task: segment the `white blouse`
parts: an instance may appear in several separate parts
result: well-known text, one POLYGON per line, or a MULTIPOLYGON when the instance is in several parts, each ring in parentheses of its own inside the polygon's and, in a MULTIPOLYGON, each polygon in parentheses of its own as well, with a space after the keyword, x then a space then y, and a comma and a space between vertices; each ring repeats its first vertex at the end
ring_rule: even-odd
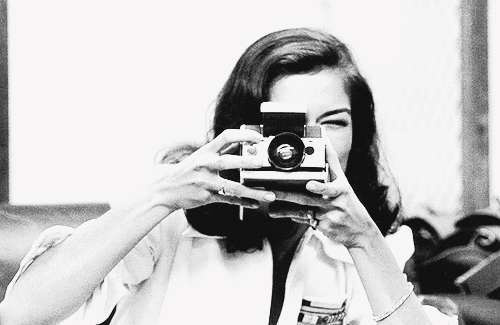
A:
MULTIPOLYGON (((220 237, 206 236, 190 227, 182 211, 177 211, 159 224, 112 270, 83 306, 60 325, 94 325, 103 322, 117 305, 117 309, 111 324, 194 324, 243 325, 268 324, 272 289, 272 255, 269 243, 265 241, 263 249, 250 253, 227 253, 220 237)), ((307 324, 374 324, 371 309, 350 255, 345 247, 328 239, 320 232, 309 229, 304 235, 293 258, 286 281, 284 302, 278 325, 307 324)), ((48 229, 41 234, 21 263, 20 269, 7 289, 6 296, 19 277, 36 258, 71 235, 76 230, 62 226, 56 226, 48 229)), ((401 269, 414 251, 411 230, 403 225, 396 234, 385 237, 401 269)), ((456 317, 448 317, 429 306, 426 310, 436 324, 458 324, 456 317)), ((79 227, 86 227, 86 222, 79 227)))

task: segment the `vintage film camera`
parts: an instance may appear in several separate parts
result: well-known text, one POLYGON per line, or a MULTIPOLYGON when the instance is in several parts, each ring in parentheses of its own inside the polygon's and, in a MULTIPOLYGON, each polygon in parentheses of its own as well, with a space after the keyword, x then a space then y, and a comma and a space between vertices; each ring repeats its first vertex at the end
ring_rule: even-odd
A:
POLYGON ((264 163, 261 169, 240 169, 240 183, 250 187, 290 191, 305 191, 305 184, 312 179, 321 182, 328 182, 328 166, 326 162, 325 141, 323 137, 324 128, 320 126, 306 126, 306 119, 307 105, 302 103, 280 102, 263 102, 260 109, 263 116, 263 125, 244 125, 240 128, 254 130, 264 135, 264 141, 256 144, 244 143, 240 146, 240 155, 245 156, 253 155, 261 157, 264 163))

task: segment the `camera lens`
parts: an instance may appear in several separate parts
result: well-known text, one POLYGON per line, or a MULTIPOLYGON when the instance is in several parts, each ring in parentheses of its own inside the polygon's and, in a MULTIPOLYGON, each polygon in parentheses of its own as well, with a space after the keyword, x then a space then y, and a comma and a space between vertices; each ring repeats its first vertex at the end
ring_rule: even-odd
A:
POLYGON ((283 144, 278 147, 276 152, 280 159, 281 160, 288 160, 293 158, 295 152, 295 148, 291 146, 288 144, 283 144))
POLYGON ((277 135, 274 138, 269 144, 268 151, 269 162, 276 168, 280 170, 292 170, 298 167, 302 164, 304 157, 304 151, 305 147, 301 138, 293 133, 285 132, 277 135))

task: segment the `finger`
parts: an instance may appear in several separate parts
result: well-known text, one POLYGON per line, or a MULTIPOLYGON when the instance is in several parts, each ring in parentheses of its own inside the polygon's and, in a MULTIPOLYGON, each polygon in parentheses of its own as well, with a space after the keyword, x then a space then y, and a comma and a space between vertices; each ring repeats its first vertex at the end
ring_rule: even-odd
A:
POLYGON ((308 226, 310 222, 308 221, 310 220, 298 218, 292 217, 293 218, 289 218, 293 221, 300 224, 308 224, 308 226))
POLYGON ((225 203, 233 205, 237 205, 245 208, 254 209, 258 209, 259 205, 258 201, 241 198, 230 196, 218 195, 218 197, 217 201, 221 203, 225 203))
POLYGON ((329 198, 334 198, 339 196, 343 193, 341 188, 337 186, 338 182, 323 183, 315 181, 309 181, 306 185, 306 189, 311 192, 319 195, 323 196, 324 199, 329 198))
POLYGON ((333 180, 344 174, 343 171, 342 167, 339 160, 338 155, 329 139, 326 139, 326 159, 328 163, 329 169, 330 179, 333 180))
POLYGON ((220 155, 233 154, 237 154, 239 151, 239 143, 232 143, 227 146, 219 150, 220 155))
POLYGON ((318 224, 319 226, 320 220, 315 217, 315 211, 311 208, 303 207, 303 205, 300 209, 290 210, 282 210, 272 211, 270 208, 269 216, 273 218, 288 218, 295 222, 303 224, 307 224, 313 228, 313 229, 317 229, 318 224))
POLYGON ((250 169, 254 169, 262 167, 263 163, 262 158, 253 156, 250 157, 248 156, 224 155, 220 156, 216 156, 216 158, 206 163, 206 167, 211 170, 215 171, 219 171, 231 169, 237 169, 241 168, 250 169))
POLYGON ((276 194, 270 191, 256 189, 248 187, 234 181, 224 180, 223 185, 216 191, 223 190, 224 195, 228 196, 232 196, 241 198, 265 202, 273 202, 276 198, 276 194))
POLYGON ((302 221, 308 224, 310 219, 307 214, 311 214, 311 209, 306 209, 305 211, 303 206, 301 209, 291 210, 271 210, 269 211, 269 215, 270 217, 279 219, 280 218, 289 218, 294 220, 295 221, 302 221))
POLYGON ((259 142, 263 140, 263 136, 259 133, 255 131, 243 129, 226 129, 219 135, 205 146, 206 149, 212 152, 217 153, 219 152, 233 143, 240 142, 250 142, 255 143, 259 142))
POLYGON ((279 191, 275 191, 276 196, 276 200, 289 202, 304 206, 310 206, 323 207, 327 206, 328 202, 324 198, 316 196, 312 196, 306 193, 292 192, 279 191))
POLYGON ((307 209, 307 208, 298 204, 289 202, 281 201, 276 201, 268 204, 268 213, 270 217, 275 218, 306 218, 303 210, 307 209))

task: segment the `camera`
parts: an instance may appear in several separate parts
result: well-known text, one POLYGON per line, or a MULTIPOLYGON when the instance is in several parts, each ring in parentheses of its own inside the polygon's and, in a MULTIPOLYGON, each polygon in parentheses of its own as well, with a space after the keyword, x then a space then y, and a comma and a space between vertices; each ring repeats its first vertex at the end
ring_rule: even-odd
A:
POLYGON ((326 160, 326 151, 324 133, 324 128, 320 126, 306 126, 307 105, 302 103, 282 102, 265 102, 260 105, 260 110, 263 116, 263 125, 242 125, 240 129, 248 129, 256 131, 264 136, 264 141, 257 143, 241 143, 239 155, 261 157, 264 163, 260 169, 240 169, 240 183, 250 187, 263 188, 268 190, 305 191, 305 184, 312 179, 324 183, 328 181, 328 166, 326 160))

